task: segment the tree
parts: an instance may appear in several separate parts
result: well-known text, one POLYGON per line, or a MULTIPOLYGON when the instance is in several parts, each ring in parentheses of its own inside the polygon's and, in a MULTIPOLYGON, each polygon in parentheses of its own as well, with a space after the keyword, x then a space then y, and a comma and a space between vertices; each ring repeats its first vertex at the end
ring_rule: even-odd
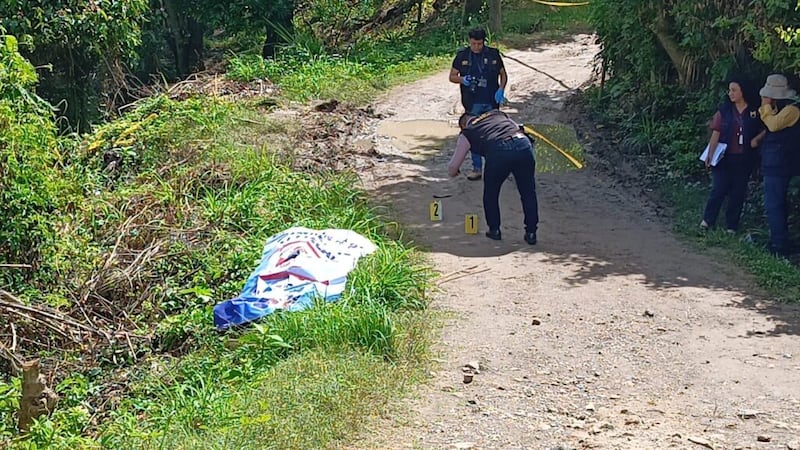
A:
POLYGON ((496 34, 502 33, 502 10, 501 0, 489 0, 489 13, 490 18, 489 23, 489 27, 492 32, 496 34))
POLYGON ((0 3, 0 26, 30 45, 22 46, 21 51, 35 66, 49 66, 51 71, 42 73, 40 91, 52 103, 58 105, 73 130, 84 131, 88 129, 90 119, 99 115, 98 107, 102 100, 101 91, 104 82, 123 82, 114 78, 118 68, 133 59, 140 38, 141 27, 148 9, 148 0, 67 0, 56 2, 45 0, 20 0, 0 3))

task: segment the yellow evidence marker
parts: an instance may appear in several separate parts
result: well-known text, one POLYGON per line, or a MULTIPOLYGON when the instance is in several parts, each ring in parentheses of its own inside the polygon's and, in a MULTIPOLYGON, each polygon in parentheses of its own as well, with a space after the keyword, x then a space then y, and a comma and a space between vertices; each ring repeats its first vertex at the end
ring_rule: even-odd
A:
POLYGON ((441 201, 434 201, 430 203, 429 209, 430 219, 432 221, 442 221, 442 206, 441 201))
POLYGON ((475 214, 467 214, 465 217, 465 234, 478 234, 478 216, 475 214))

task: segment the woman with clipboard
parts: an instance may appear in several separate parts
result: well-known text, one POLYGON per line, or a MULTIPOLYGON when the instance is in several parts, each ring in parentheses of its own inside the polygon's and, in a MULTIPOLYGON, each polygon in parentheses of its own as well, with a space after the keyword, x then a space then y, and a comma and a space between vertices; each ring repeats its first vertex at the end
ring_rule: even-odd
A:
POLYGON ((712 188, 707 201, 700 227, 705 230, 714 227, 723 202, 728 199, 726 214, 726 230, 733 233, 737 232, 744 202, 746 197, 748 181, 757 159, 756 149, 765 135, 764 127, 758 115, 757 102, 748 102, 745 91, 746 85, 742 80, 734 79, 728 83, 727 100, 720 105, 713 117, 710 127, 712 131, 704 161, 706 166, 712 173, 712 188), (719 151, 724 151, 723 155, 715 154, 719 151))

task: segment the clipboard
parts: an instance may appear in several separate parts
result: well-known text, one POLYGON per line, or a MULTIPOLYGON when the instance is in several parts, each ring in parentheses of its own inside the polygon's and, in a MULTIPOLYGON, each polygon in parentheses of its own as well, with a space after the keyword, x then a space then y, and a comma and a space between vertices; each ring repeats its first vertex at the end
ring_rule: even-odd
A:
MULTIPOLYGON (((723 143, 718 143, 711 162, 710 165, 715 167, 723 157, 727 148, 727 144, 723 143)), ((709 149, 708 144, 702 153, 699 158, 701 161, 705 162, 708 155, 709 149)))

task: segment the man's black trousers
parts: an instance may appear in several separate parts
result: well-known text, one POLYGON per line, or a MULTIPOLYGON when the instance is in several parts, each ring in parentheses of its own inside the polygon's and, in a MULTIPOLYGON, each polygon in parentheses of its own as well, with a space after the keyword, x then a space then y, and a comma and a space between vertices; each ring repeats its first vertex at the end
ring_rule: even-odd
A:
POLYGON ((538 221, 538 205, 535 186, 535 162, 531 142, 524 136, 492 144, 485 155, 484 184, 483 202, 487 225, 490 230, 499 230, 501 222, 499 203, 500 190, 504 181, 508 178, 509 174, 513 174, 520 196, 524 214, 525 233, 536 232, 538 221))

